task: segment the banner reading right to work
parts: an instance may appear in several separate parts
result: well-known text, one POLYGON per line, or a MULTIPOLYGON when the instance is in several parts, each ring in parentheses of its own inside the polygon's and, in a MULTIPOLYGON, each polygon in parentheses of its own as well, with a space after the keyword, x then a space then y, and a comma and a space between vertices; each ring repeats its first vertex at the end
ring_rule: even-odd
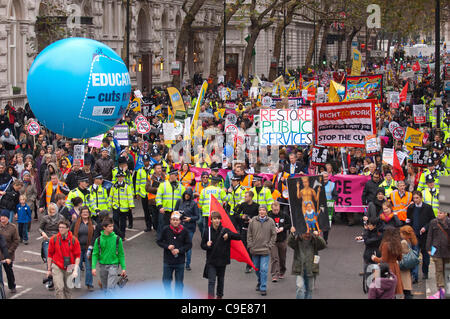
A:
POLYGON ((337 103, 332 103, 314 104, 314 116, 315 144, 334 147, 365 147, 365 137, 369 135, 376 134, 375 100, 363 100, 361 101, 353 101, 337 103))

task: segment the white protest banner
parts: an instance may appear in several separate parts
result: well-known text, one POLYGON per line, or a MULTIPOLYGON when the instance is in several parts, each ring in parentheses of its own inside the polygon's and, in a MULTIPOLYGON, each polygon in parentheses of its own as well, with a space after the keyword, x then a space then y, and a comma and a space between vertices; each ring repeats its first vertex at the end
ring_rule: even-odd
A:
POLYGON ((77 160, 79 160, 80 164, 80 167, 83 167, 84 165, 84 145, 74 145, 74 149, 73 156, 74 161, 77 160))
POLYGON ((30 121, 30 122, 27 126, 27 131, 30 135, 35 136, 40 133, 40 127, 38 123, 34 121, 30 121))
POLYGON ((408 154, 405 152, 400 151, 396 151, 397 155, 400 165, 402 165, 403 161, 408 157, 408 154))
POLYGON ((314 104, 314 121, 315 143, 322 146, 343 147, 365 147, 365 137, 369 135, 376 134, 376 125, 375 106, 376 100, 357 100, 337 103, 332 103, 314 104))
POLYGON ((393 166, 394 149, 392 148, 384 148, 383 151, 382 161, 388 164, 393 166))
POLYGON ((377 136, 375 135, 377 134, 374 134, 366 136, 365 140, 366 144, 366 153, 368 156, 372 156, 376 154, 380 151, 380 149, 377 136))
POLYGON ((129 145, 128 132, 128 126, 126 125, 115 125, 114 128, 114 133, 113 135, 120 145, 128 146, 129 145))
POLYGON ((400 100, 399 93, 400 92, 389 92, 389 103, 394 103, 399 104, 399 98, 400 100))
POLYGON ((418 105, 413 105, 413 109, 414 123, 417 124, 425 124, 426 122, 426 107, 424 104, 420 104, 418 105))
POLYGON ((177 140, 176 139, 175 124, 173 123, 163 123, 163 128, 164 138, 165 142, 169 142, 177 140))
POLYGON ((237 100, 238 94, 238 92, 236 90, 232 90, 231 93, 231 100, 237 100))
POLYGON ((313 113, 311 108, 301 108, 297 109, 260 109, 260 122, 259 129, 260 145, 306 145, 312 143, 312 117, 313 113))
POLYGON ((142 120, 136 124, 136 129, 138 134, 146 134, 150 132, 151 126, 150 128, 150 123, 146 120, 142 120))
POLYGON ((406 132, 404 128, 399 126, 400 127, 396 127, 392 133, 393 138, 397 140, 402 140, 404 137, 406 132))
POLYGON ((301 94, 302 94, 302 98, 305 100, 307 100, 308 96, 308 90, 302 89, 301 94))
POLYGON ((397 122, 393 121, 389 123, 388 128, 391 133, 398 127, 400 126, 397 122))

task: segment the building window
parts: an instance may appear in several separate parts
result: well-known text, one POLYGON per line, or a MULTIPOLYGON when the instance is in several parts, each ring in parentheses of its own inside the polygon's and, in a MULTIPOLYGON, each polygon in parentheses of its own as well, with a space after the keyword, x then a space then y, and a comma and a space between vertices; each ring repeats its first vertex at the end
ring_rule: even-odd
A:
POLYGON ((19 42, 18 39, 19 34, 18 33, 18 27, 17 14, 15 6, 15 3, 12 3, 10 9, 9 15, 10 25, 10 29, 8 37, 8 58, 9 69, 8 67, 9 73, 9 83, 13 86, 17 86, 18 81, 17 70, 17 64, 19 60, 17 46, 19 42))

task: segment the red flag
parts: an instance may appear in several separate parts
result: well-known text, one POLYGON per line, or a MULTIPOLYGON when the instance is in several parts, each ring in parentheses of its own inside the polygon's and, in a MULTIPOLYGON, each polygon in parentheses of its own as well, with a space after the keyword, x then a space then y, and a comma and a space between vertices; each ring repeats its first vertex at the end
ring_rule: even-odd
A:
POLYGON ((403 170, 398 159, 396 150, 394 150, 393 167, 392 176, 393 174, 393 179, 396 181, 404 180, 405 178, 403 171, 403 170))
POLYGON ((427 66, 427 74, 431 74, 431 70, 429 64, 427 66))
POLYGON ((403 64, 401 64, 400 69, 401 72, 404 68, 403 64))
POLYGON ((399 102, 401 103, 406 101, 407 96, 408 84, 409 83, 408 81, 402 90, 399 96, 399 102))
MULTIPOLYGON (((258 270, 253 263, 242 241, 243 240, 231 240, 230 247, 230 258, 235 260, 239 262, 243 262, 251 266, 256 271, 258 270)), ((227 228, 233 232, 237 233, 237 232, 229 217, 214 195, 211 195, 210 208, 210 212, 208 220, 208 227, 211 227, 211 212, 215 211, 219 212, 222 218, 221 222, 223 227, 227 228)))
POLYGON ((419 61, 415 61, 417 62, 413 65, 412 70, 416 72, 421 70, 421 67, 419 61))

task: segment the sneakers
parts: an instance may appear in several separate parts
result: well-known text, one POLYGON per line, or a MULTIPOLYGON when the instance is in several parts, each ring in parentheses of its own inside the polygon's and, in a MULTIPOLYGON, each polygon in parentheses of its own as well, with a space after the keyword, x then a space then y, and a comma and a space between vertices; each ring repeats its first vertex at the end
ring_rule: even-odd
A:
POLYGON ((266 296, 267 294, 267 292, 265 291, 261 291, 261 296, 266 296))
POLYGON ((260 284, 257 284, 255 291, 256 289, 256 291, 260 291, 260 284))
POLYGON ((190 265, 187 265, 186 268, 187 271, 191 271, 191 269, 190 265))
POLYGON ((440 299, 440 291, 437 292, 433 295, 427 297, 427 299, 440 299))
POLYGON ((280 280, 285 278, 284 274, 280 274, 279 277, 280 280))
POLYGON ((278 282, 278 278, 274 277, 272 278, 272 282, 278 282))
POLYGON ((12 288, 11 290, 10 288, 10 293, 14 294, 15 293, 17 292, 16 288, 12 288))
POLYGON ((93 292, 94 291, 94 287, 93 286, 89 286, 88 284, 87 288, 89 292, 93 292))
POLYGON ((428 279, 428 274, 423 274, 423 279, 426 280, 428 279))
POLYGON ((23 241, 24 245, 28 245, 28 241, 26 240, 23 241))
POLYGON ((246 266, 245 274, 246 273, 251 273, 252 272, 252 268, 248 266, 246 266))
POLYGON ((440 288, 439 291, 439 298, 442 299, 446 299, 445 296, 445 290, 444 288, 440 288))

